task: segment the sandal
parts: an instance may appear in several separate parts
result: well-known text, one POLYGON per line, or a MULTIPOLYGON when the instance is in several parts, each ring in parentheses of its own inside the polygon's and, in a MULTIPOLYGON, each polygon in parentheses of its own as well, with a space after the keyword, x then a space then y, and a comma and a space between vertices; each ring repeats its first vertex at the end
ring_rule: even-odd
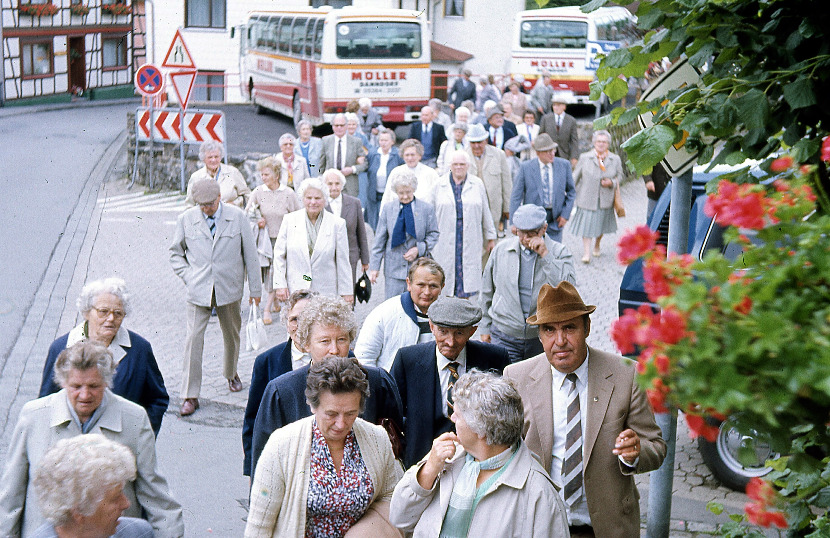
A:
POLYGON ((583 257, 581 260, 583 264, 589 264, 591 260, 590 256, 586 256, 588 255, 584 256, 583 257))

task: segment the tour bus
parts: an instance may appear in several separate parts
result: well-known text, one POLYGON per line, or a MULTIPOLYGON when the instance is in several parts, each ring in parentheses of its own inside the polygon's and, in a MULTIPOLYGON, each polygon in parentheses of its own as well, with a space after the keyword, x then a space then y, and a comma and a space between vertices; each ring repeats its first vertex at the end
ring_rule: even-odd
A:
POLYGON ((260 112, 265 108, 290 116, 296 125, 303 117, 315 125, 329 123, 336 113, 343 112, 350 101, 364 97, 369 97, 385 122, 390 124, 410 122, 419 118, 421 108, 428 102, 430 86, 430 41, 425 14, 421 12, 397 9, 341 8, 321 7, 252 12, 239 30, 241 51, 240 66, 242 92, 260 112))
POLYGON ((636 17, 623 7, 603 7, 589 13, 583 13, 579 7, 560 7, 517 12, 515 19, 510 68, 511 76, 523 76, 525 86, 528 91, 534 86, 537 79, 545 72, 549 73, 555 90, 569 93, 575 103, 595 104, 589 100, 589 84, 594 80, 599 61, 596 57, 598 53, 607 53, 620 47, 630 45, 641 36, 636 26, 636 17))

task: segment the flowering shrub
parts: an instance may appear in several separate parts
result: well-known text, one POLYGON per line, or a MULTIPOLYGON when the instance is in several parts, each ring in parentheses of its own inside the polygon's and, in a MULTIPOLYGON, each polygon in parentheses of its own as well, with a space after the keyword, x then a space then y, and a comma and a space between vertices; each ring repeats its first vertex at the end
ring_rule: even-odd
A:
MULTIPOLYGON (((715 440, 719 430, 706 419, 732 417, 738 430, 768 433, 771 449, 783 456, 771 463, 770 483, 755 478, 747 490, 752 501, 745 508, 747 521, 761 526, 789 526, 803 536, 830 536, 830 520, 825 512, 830 505, 830 245, 830 216, 817 211, 811 177, 822 164, 798 166, 790 155, 771 161, 770 169, 781 177, 769 185, 741 184, 721 180, 704 209, 725 229, 725 240, 742 246, 742 256, 732 262, 720 254, 709 254, 700 262, 685 256, 668 256, 663 248, 655 246, 656 234, 642 225, 621 239, 618 260, 625 264, 643 257, 645 286, 649 299, 661 307, 657 313, 646 305, 625 312, 612 328, 612 337, 623 354, 637 351, 640 380, 656 412, 673 406, 686 412, 691 435, 715 440)), ((823 142, 822 157, 830 162, 830 139, 823 142)))
POLYGON ((34 17, 52 16, 58 13, 59 9, 58 7, 50 3, 43 4, 20 4, 18 9, 19 9, 20 14, 27 15, 34 17))

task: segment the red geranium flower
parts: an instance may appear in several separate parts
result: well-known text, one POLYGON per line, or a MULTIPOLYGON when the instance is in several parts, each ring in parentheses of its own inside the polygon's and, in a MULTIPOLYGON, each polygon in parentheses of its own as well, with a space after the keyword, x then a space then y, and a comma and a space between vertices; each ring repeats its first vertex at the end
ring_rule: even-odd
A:
POLYGON ((821 156, 822 161, 826 162, 830 161, 830 136, 826 136, 822 141, 821 156))
POLYGON ((710 195, 704 207, 705 213, 711 217, 715 217, 719 224, 751 229, 762 229, 765 224, 764 217, 766 213, 765 198, 756 186, 748 184, 738 185, 728 181, 721 181, 716 194, 710 195))
POLYGON ((719 432, 719 428, 711 425, 706 422, 705 418, 700 415, 694 414, 686 414, 686 421, 690 430, 690 435, 693 439, 701 435, 710 442, 716 442, 719 432))
POLYGON ((784 514, 778 511, 768 511, 765 506, 754 502, 745 504, 745 510, 748 520, 753 524, 764 527, 769 527, 774 525, 780 528, 785 528, 788 526, 784 514))
POLYGON ((785 156, 774 160, 770 166, 770 170, 777 173, 783 172, 790 168, 793 164, 794 160, 791 156, 785 156))
POLYGON ((747 315, 750 313, 753 303, 752 299, 748 296, 745 296, 742 300, 733 307, 734 311, 740 314, 747 315))
POLYGON ((775 491, 769 483, 759 477, 751 478, 746 487, 746 493, 749 498, 758 501, 764 505, 768 505, 773 503, 776 495, 775 491))
POLYGON ((618 261, 622 264, 626 265, 646 254, 654 250, 659 233, 652 231, 647 226, 641 225, 623 236, 618 243, 619 248, 618 257, 618 261))

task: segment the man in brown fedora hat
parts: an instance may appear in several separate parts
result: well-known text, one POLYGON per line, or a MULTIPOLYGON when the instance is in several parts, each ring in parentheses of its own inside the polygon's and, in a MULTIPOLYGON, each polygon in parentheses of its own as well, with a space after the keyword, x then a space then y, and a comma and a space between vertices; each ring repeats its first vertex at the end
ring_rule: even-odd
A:
POLYGON ((510 214, 513 215, 519 206, 525 204, 533 204, 543 207, 547 214, 547 234, 553 240, 562 242, 562 231, 570 216, 574 203, 576 192, 570 163, 566 160, 554 156, 557 145, 547 133, 541 133, 532 143, 538 157, 523 162, 513 183, 510 201, 510 214))
POLYGON ((590 347, 586 341, 590 331, 590 315, 596 307, 584 303, 575 287, 565 280, 556 287, 544 284, 538 297, 536 314, 526 319, 529 324, 538 325, 544 353, 533 358, 507 367, 503 375, 512 381, 522 397, 525 407, 525 442, 541 459, 543 465, 558 486, 566 506, 571 536, 636 537, 640 535, 639 496, 633 478, 634 474, 654 470, 660 466, 666 454, 666 446, 645 395, 637 383, 634 361, 590 347))

